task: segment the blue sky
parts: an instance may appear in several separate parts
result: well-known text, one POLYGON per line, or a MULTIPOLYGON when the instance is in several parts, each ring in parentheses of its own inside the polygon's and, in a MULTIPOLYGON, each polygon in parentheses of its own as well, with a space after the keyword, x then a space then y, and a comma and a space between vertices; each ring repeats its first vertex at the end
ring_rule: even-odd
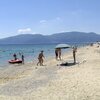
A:
POLYGON ((100 0, 0 0, 0 38, 3 38, 20 34, 27 34, 25 33, 32 34, 42 34, 47 35, 55 33, 64 32, 74 31, 91 32, 95 32, 99 34, 100 32, 100 27, 99 29, 100 23, 100 0))

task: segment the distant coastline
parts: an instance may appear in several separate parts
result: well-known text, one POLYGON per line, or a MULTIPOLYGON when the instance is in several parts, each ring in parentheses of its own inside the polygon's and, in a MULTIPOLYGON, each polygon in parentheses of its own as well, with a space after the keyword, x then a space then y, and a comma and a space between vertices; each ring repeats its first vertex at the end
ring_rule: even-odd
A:
POLYGON ((65 43, 82 43, 91 42, 95 42, 100 40, 100 35, 92 32, 88 33, 84 32, 61 32, 63 33, 58 33, 50 35, 33 34, 23 34, 19 35, 6 38, 0 39, 0 44, 50 44, 65 43))

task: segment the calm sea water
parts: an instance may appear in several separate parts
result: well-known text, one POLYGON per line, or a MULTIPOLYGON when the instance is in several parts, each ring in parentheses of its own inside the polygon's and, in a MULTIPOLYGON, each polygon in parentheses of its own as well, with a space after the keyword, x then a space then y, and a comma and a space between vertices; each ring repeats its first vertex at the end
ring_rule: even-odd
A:
MULTIPOLYGON (((18 44, 10 45, 6 44, 8 45, 0 45, 0 68, 3 64, 3 66, 8 64, 8 60, 14 59, 13 56, 14 53, 16 53, 18 58, 21 59, 21 57, 19 53, 23 53, 25 57, 25 62, 28 62, 37 60, 38 55, 42 49, 44 52, 45 57, 47 57, 47 58, 51 56, 54 57, 55 57, 54 50, 55 50, 55 46, 58 44, 54 44, 50 45, 52 44, 48 45, 35 45, 29 44, 31 45, 27 44, 29 45, 25 44, 27 45, 23 44, 18 45, 20 44, 18 44)), ((64 49, 63 52, 67 52, 68 50, 69 49, 64 49)))

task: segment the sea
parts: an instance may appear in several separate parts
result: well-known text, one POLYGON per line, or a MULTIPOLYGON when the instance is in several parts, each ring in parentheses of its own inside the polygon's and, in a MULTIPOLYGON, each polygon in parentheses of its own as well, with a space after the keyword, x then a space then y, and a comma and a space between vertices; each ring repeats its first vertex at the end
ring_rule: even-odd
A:
MULTIPOLYGON (((46 58, 55 57, 55 48, 57 44, 41 44, 43 45, 39 44, 3 44, 1 45, 0 46, 0 67, 7 67, 5 66, 9 65, 8 61, 14 59, 13 56, 14 52, 15 53, 17 54, 17 58, 20 59, 21 59, 21 54, 23 54, 25 58, 25 63, 35 61, 37 61, 38 55, 42 49, 44 52, 45 59, 46 58)), ((83 46, 87 44, 88 43, 69 43, 69 45, 74 46, 83 46)), ((70 50, 72 49, 70 48, 68 49, 63 49, 62 52, 64 52, 64 53, 69 51, 70 50)))

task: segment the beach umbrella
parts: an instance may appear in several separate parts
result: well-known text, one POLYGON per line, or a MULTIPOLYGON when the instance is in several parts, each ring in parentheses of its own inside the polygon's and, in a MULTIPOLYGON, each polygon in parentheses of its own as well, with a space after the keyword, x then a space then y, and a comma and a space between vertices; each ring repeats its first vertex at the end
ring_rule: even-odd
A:
POLYGON ((60 49, 64 49, 72 47, 71 46, 67 44, 58 44, 55 48, 55 49, 59 48, 60 49))

